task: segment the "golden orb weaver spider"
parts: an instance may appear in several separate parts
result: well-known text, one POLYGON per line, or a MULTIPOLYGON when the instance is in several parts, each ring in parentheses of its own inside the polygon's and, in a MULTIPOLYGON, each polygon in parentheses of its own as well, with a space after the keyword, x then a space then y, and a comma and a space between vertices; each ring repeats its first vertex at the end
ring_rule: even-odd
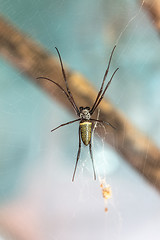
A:
POLYGON ((111 124, 102 120, 94 119, 91 118, 91 116, 95 111, 98 106, 102 100, 106 91, 110 84, 115 74, 119 68, 116 69, 113 73, 109 81, 104 89, 103 91, 103 89, 106 77, 107 77, 109 70, 111 61, 116 45, 115 45, 111 53, 106 71, 105 72, 101 86, 95 101, 91 109, 87 106, 88 107, 80 107, 78 108, 73 97, 71 92, 70 91, 67 80, 62 61, 61 56, 59 50, 55 48, 58 54, 61 66, 61 68, 66 87, 67 91, 63 88, 56 82, 46 77, 39 77, 36 79, 44 79, 49 81, 53 83, 62 90, 70 102, 76 113, 79 118, 60 125, 57 127, 51 130, 51 132, 52 132, 61 127, 75 122, 80 121, 79 126, 79 145, 76 162, 73 174, 72 181, 74 181, 76 171, 78 162, 80 156, 81 148, 81 139, 85 146, 89 146, 90 154, 92 162, 93 170, 94 174, 94 178, 96 181, 96 174, 94 164, 92 151, 91 138, 93 127, 93 122, 98 122, 106 124, 110 126, 115 129, 115 127, 111 124))

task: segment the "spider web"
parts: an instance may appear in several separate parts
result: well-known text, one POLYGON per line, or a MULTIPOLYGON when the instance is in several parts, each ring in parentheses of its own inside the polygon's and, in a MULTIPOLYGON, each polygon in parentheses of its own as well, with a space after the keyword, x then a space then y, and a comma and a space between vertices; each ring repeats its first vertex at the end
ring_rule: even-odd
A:
MULTIPOLYGON (((1 179, 0 198, 1 202, 0 219, 3 239, 37 239, 41 240, 84 239, 130 239, 138 240, 159 239, 160 204, 159 197, 155 190, 150 186, 108 146, 104 143, 106 138, 115 138, 106 131, 103 140, 93 136, 93 150, 95 166, 100 180, 104 178, 111 187, 112 191, 112 198, 107 201, 108 213, 103 212, 105 207, 99 181, 93 181, 93 175, 90 157, 87 148, 83 146, 74 184, 71 180, 77 153, 78 139, 78 124, 70 125, 50 135, 50 130, 62 122, 66 122, 72 119, 71 115, 57 103, 53 103, 43 93, 24 78, 22 73, 17 72, 1 59, 0 103, 1 131, 0 174, 1 179)), ((1 11, 18 26, 52 52, 56 45, 61 51, 62 57, 67 64, 87 76, 99 90, 110 52, 113 47, 113 42, 117 44, 116 52, 113 59, 110 74, 117 66, 121 66, 118 75, 113 81, 107 92, 109 98, 117 107, 121 109, 134 124, 145 132, 159 145, 159 119, 159 109, 160 105, 159 92, 159 57, 158 53, 159 40, 147 15, 142 9, 144 1, 139 5, 130 0, 112 1, 40 1, 7 1, 1 0, 1 11)))

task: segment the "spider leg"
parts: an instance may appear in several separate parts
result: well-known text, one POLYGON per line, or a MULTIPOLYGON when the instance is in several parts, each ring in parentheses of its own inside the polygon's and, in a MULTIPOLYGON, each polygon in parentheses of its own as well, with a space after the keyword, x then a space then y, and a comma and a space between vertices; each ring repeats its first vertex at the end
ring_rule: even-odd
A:
POLYGON ((69 94, 70 93, 68 93, 63 89, 65 88, 63 88, 56 82, 51 79, 50 79, 46 77, 40 76, 42 77, 38 77, 35 79, 44 79, 53 83, 60 88, 63 92, 63 94, 64 92, 66 96, 72 105, 72 106, 79 117, 79 110, 77 110, 77 106, 76 108, 74 101, 73 103, 73 100, 69 94))
POLYGON ((106 122, 102 120, 94 119, 89 119, 92 121, 98 122, 106 124, 110 126, 114 129, 116 129, 116 127, 115 127, 111 124, 108 122, 106 122))
POLYGON ((111 53, 108 64, 106 71, 104 75, 100 90, 99 91, 96 99, 93 105, 91 110, 90 111, 91 115, 94 111, 95 105, 96 105, 99 99, 102 92, 105 81, 109 71, 110 65, 114 51, 116 47, 116 45, 115 45, 111 53))
POLYGON ((117 68, 113 73, 110 79, 110 80, 104 90, 101 96, 98 100, 98 101, 94 107, 95 108, 91 109, 90 113, 93 114, 93 113, 96 109, 102 100, 106 91, 110 84, 115 74, 118 70, 120 68, 117 68))
POLYGON ((72 183, 74 180, 74 179, 77 167, 78 161, 80 156, 81 146, 81 139, 80 126, 79 129, 79 146, 77 156, 77 158, 74 171, 72 179, 72 183))
POLYGON ((94 175, 94 180, 96 180, 96 174, 94 164, 92 150, 92 146, 90 141, 89 146, 90 154, 92 162, 93 169, 94 175))
POLYGON ((79 110, 76 104, 71 92, 69 88, 66 75, 64 69, 63 64, 59 50, 55 47, 56 50, 58 54, 61 66, 63 77, 66 85, 67 91, 70 97, 70 98, 72 101, 76 110, 78 115, 79 115, 79 110))
POLYGON ((78 121, 82 120, 80 119, 75 119, 77 120, 70 121, 66 123, 62 124, 55 128, 50 131, 52 132, 61 127, 75 122, 78 121))

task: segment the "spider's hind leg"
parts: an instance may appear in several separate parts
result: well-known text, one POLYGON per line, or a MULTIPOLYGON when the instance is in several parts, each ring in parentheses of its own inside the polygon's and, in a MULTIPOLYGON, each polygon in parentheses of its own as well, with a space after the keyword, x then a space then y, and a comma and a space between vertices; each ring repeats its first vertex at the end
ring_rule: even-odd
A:
POLYGON ((96 174, 95 170, 93 157, 92 148, 91 142, 90 140, 89 146, 90 154, 92 162, 93 169, 94 175, 94 180, 96 180, 96 174))
POLYGON ((74 171, 72 179, 73 182, 74 180, 74 179, 77 167, 78 161, 80 156, 81 146, 81 139, 80 126, 79 127, 79 146, 77 156, 77 158, 74 171))

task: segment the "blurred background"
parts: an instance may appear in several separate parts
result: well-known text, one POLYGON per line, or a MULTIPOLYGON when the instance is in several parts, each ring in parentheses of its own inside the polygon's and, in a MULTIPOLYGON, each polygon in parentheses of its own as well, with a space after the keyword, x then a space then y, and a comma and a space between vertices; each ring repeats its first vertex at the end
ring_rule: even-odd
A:
MULTIPOLYGON (((103 240, 107 239, 118 240, 147 240, 151 239, 158 240, 160 236, 160 197, 157 191, 117 154, 111 147, 104 143, 104 139, 100 139, 94 136, 93 149, 95 164, 99 177, 105 177, 106 182, 112 187, 112 198, 107 201, 108 212, 104 212, 105 204, 103 200, 99 181, 93 181, 92 167, 88 149, 83 146, 74 184, 71 181, 78 148, 78 123, 62 128, 51 134, 50 130, 62 123, 69 121, 75 118, 60 104, 51 100, 48 95, 34 85, 19 71, 11 66, 4 58, 0 58, 0 179, 0 225, 1 235, 0 240, 8 239, 35 240, 61 240, 84 239, 103 240)), ((138 128, 152 139, 156 145, 160 147, 160 99, 159 95, 160 83, 159 79, 160 73, 160 40, 153 23, 148 14, 143 7, 144 2, 125 0, 91 0, 70 0, 66 1, 60 0, 27 0, 0 0, 0 8, 2 16, 43 46, 50 52, 56 55, 55 46, 60 50, 63 60, 70 68, 83 74, 98 89, 101 83, 113 45, 117 44, 111 68, 112 73, 116 67, 121 67, 106 94, 112 103, 138 128)))

